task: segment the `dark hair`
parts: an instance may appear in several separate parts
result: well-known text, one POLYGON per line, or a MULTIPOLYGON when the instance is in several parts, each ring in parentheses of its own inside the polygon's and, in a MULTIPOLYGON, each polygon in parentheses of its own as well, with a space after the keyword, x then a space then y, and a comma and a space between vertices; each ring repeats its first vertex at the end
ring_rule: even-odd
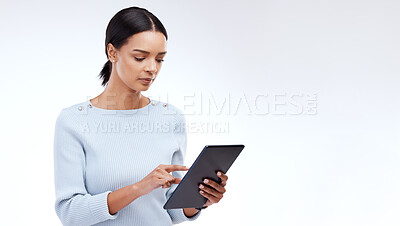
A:
MULTIPOLYGON (((129 37, 137 33, 145 31, 158 31, 163 33, 167 40, 168 38, 167 33, 165 28, 161 22, 157 17, 147 10, 143 8, 137 7, 130 7, 121 10, 113 16, 108 25, 106 30, 105 47, 105 51, 108 58, 107 47, 108 43, 110 43, 117 49, 118 49, 127 43, 129 37)), ((99 75, 100 79, 102 79, 102 86, 105 86, 109 82, 112 66, 112 64, 109 59, 104 65, 99 75)))

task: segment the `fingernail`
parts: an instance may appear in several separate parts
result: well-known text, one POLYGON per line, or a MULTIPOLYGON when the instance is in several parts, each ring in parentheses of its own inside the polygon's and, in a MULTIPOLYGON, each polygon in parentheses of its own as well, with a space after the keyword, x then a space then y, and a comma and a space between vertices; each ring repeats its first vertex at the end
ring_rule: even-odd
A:
POLYGON ((200 193, 205 193, 202 191, 200 191, 200 193))
POLYGON ((201 188, 204 188, 204 186, 202 185, 198 186, 201 188))
POLYGON ((208 183, 209 181, 210 180, 206 179, 205 178, 204 183, 208 183))
POLYGON ((218 172, 217 175, 220 176, 222 175, 221 172, 218 172))

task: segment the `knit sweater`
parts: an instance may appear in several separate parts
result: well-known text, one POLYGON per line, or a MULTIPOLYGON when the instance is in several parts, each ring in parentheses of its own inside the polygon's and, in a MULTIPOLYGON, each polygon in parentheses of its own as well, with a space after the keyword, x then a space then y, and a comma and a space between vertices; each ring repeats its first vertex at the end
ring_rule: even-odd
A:
MULTIPOLYGON (((160 164, 171 164, 184 165, 187 142, 187 136, 185 126, 185 117, 179 109, 172 105, 149 98, 150 102, 147 106, 139 109, 123 110, 110 110, 96 107, 88 100, 62 109, 58 116, 55 124, 54 143, 54 173, 56 197, 55 210, 63 225, 71 225, 75 226, 84 225, 114 225, 167 226, 185 221, 192 221, 198 218, 201 211, 189 218, 184 215, 183 209, 163 209, 163 205, 178 185, 174 183, 169 189, 160 187, 145 195, 141 196, 112 216, 108 211, 107 198, 109 193, 123 187, 139 182, 160 164)), ((185 171, 173 171, 171 176, 183 178, 185 171)))

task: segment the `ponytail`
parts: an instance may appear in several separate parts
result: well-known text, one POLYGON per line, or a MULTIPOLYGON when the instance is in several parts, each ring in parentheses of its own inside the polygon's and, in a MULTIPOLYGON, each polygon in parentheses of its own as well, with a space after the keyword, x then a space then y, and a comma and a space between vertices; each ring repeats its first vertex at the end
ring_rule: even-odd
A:
POLYGON ((112 66, 112 64, 109 59, 104 65, 102 70, 101 71, 99 75, 101 80, 102 79, 103 80, 101 85, 104 87, 108 82, 110 78, 112 66))

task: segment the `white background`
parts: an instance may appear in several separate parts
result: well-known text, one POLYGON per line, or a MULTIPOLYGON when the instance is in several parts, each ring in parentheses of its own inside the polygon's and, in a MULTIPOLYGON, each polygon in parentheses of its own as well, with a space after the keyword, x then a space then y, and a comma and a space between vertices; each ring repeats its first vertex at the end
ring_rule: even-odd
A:
MULTIPOLYGON (((61 225, 54 211, 53 150, 53 136, 56 117, 61 109, 96 96, 104 90, 97 76, 106 60, 104 48, 105 29, 112 16, 122 8, 136 5, 144 7, 156 15, 164 24, 169 35, 167 54, 157 81, 145 95, 164 98, 184 111, 188 122, 229 122, 229 132, 190 132, 186 162, 189 167, 203 147, 208 144, 245 144, 245 149, 229 171, 227 191, 222 201, 208 208, 198 220, 180 225, 271 225, 275 226, 386 225, 400 225, 400 109, 399 105, 400 89, 400 26, 400 2, 395 0, 297 1, 292 0, 236 1, 219 0, 185 1, 18 1, 2 0, 0 4, 1 78, 1 155, 0 159, 1 185, 0 225, 61 225), (204 95, 204 101, 230 99, 234 104, 245 97, 249 104, 238 104, 236 113, 224 111, 219 114, 196 113, 188 104, 194 99, 183 97, 204 95), (312 115, 306 112, 310 94, 316 97, 312 115)), ((196 100, 195 110, 201 105, 196 100)))

